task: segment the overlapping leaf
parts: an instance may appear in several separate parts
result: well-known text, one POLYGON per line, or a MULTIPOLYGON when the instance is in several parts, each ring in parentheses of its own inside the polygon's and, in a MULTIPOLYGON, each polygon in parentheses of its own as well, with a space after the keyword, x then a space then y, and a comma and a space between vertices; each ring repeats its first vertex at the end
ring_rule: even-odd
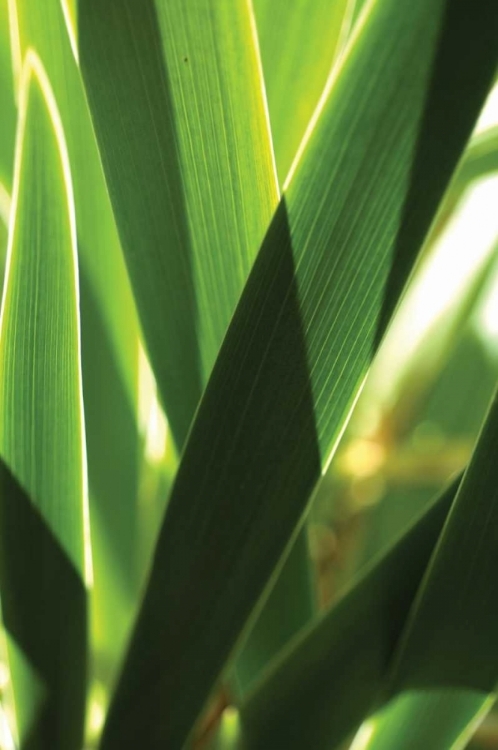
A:
MULTIPOLYGON (((492 656, 496 651, 497 614, 494 569, 496 557, 496 516, 497 482, 493 459, 498 443, 498 402, 495 397, 469 467, 464 477, 450 514, 419 591, 391 670, 389 695, 404 692, 446 688, 469 691, 464 709, 461 701, 454 700, 452 712, 448 709, 448 723, 454 738, 462 732, 462 714, 469 723, 488 701, 498 682, 498 661, 492 656)), ((377 721, 377 732, 385 739, 383 747, 398 747, 393 730, 402 711, 406 727, 420 735, 420 699, 417 695, 407 700, 404 695, 392 704, 377 721)), ((378 747, 376 733, 370 745, 378 747)))
POLYGON ((92 0, 80 0, 78 23, 81 64, 112 201, 144 331, 144 336, 159 389, 178 447, 182 447, 207 378, 278 198, 251 16, 246 2, 221 3, 201 0, 187 7, 183 1, 134 3, 129 0, 105 4, 92 0))
POLYGON ((23 748, 81 748, 86 688, 86 585, 89 581, 88 520, 84 426, 83 420, 74 206, 67 152, 53 93, 39 58, 30 50, 24 65, 20 89, 20 119, 15 171, 13 224, 10 229, 7 272, 2 305, 0 333, 0 588, 4 623, 9 639, 10 660, 19 730, 23 748))
POLYGON ((36 49, 50 77, 64 126, 73 176, 78 237, 81 301, 83 384, 86 416, 91 513, 96 561, 96 571, 92 613, 97 650, 109 653, 122 646, 130 623, 132 602, 137 595, 139 572, 145 563, 138 558, 137 531, 139 524, 138 480, 139 440, 137 429, 138 371, 138 322, 107 191, 79 70, 73 55, 63 12, 66 5, 58 0, 12 0, 9 4, 12 26, 19 54, 24 54, 28 46, 36 49), (109 590, 121 591, 123 607, 114 609, 107 606, 109 590))
POLYGON ((289 2, 278 0, 255 0, 254 7, 257 24, 277 167, 281 183, 285 180, 304 134, 325 85, 332 66, 344 47, 351 29, 355 0, 296 0, 289 2))
MULTIPOLYGON (((79 26, 83 68, 123 244, 139 304, 146 339, 162 397, 180 450, 221 342, 278 197, 252 19, 248 5, 242 2, 221 5, 210 0, 185 9, 184 3, 147 3, 142 8, 124 1, 113 8, 90 2, 81 2, 79 26), (113 24, 113 44, 109 45, 107 27, 113 24)), ((273 635, 267 638, 269 620, 265 618, 251 638, 238 665, 238 683, 242 688, 271 653, 311 615, 312 603, 305 549, 301 543, 290 564, 294 573, 299 553, 302 571, 299 595, 296 591, 287 605, 288 617, 273 624, 273 635)))
MULTIPOLYGON (((498 23, 492 2, 461 0, 408 2, 372 1, 330 85, 314 129, 269 230, 221 350, 185 450, 155 554, 151 576, 130 649, 104 733, 103 748, 131 747, 141 740, 139 727, 148 726, 149 747, 180 747, 221 670, 304 511, 309 495, 330 455, 425 234, 491 82, 496 62, 492 42, 498 23), (463 35, 467 51, 465 66, 459 64, 463 35)), ((80 18, 80 44, 85 32, 80 18)))
POLYGON ((409 609, 447 516, 458 486, 456 480, 379 561, 375 561, 352 588, 322 620, 293 643, 282 654, 241 707, 242 744, 245 748, 276 747, 280 743, 290 750, 301 748, 307 744, 317 750, 337 747, 350 735, 379 699, 391 658, 408 616, 409 609))

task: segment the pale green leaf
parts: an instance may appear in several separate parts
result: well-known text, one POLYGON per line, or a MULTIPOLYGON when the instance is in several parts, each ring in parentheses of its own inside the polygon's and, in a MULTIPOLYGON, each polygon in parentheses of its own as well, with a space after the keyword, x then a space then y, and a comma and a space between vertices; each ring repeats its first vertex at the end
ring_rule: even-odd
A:
POLYGON ((13 197, 13 223, 10 229, 7 266, 0 325, 0 447, 1 464, 0 523, 0 584, 4 624, 9 638, 9 652, 19 730, 23 747, 68 750, 81 748, 86 687, 86 588, 91 576, 86 479, 86 459, 82 396, 75 217, 70 170, 62 127, 50 84, 38 57, 30 50, 24 66, 20 89, 20 114, 13 197))
POLYGON ((334 62, 340 54, 351 30, 353 14, 356 0, 254 0, 254 8, 257 24, 277 167, 281 184, 285 180, 311 117, 321 95, 334 62))
POLYGON ((60 0, 10 0, 11 24, 17 32, 19 54, 24 55, 28 46, 36 49, 50 77, 64 126, 73 176, 77 225, 80 279, 83 385, 88 447, 88 463, 93 540, 97 562, 107 561, 106 565, 96 565, 92 612, 95 645, 99 654, 123 648, 130 625, 140 577, 146 563, 138 556, 137 533, 139 524, 138 469, 140 446, 137 424, 139 334, 137 317, 101 165, 79 70, 73 55, 60 0), (124 609, 114 610, 107 606, 108 590, 122 590, 124 609), (119 513, 115 511, 119 496, 119 513))
POLYGON ((11 58, 11 50, 8 5, 9 0, 0 0, 0 130, 0 184, 0 219, 5 212, 5 192, 10 193, 12 182, 12 177, 14 162, 14 144, 17 114, 15 102, 14 87, 14 76, 11 58))

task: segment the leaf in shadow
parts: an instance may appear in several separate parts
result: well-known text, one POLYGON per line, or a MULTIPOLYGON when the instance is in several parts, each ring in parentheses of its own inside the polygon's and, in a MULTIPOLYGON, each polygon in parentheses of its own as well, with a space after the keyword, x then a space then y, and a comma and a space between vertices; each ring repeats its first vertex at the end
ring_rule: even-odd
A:
MULTIPOLYGON (((42 683, 43 699, 27 736, 22 739, 21 750, 45 750, 49 748, 64 748, 68 750, 80 750, 83 736, 84 712, 80 712, 80 721, 76 723, 74 706, 84 706, 86 698, 87 649, 87 592, 80 575, 26 493, 1 458, 0 461, 0 587, 4 625, 9 636, 42 683)), ((16 710, 23 712, 23 707, 16 699, 16 710)))
POLYGON ((222 360, 217 362, 190 436, 188 458, 180 465, 152 568, 152 573, 124 673, 133 680, 121 679, 106 725, 103 748, 136 747, 142 738, 143 725, 148 726, 149 747, 180 747, 218 674, 219 664, 226 661, 268 578, 268 571, 275 568, 289 540, 289 529, 295 528, 303 514, 302 498, 308 496, 320 471, 320 455, 316 437, 313 405, 285 202, 281 201, 231 326, 232 364, 229 380, 222 360), (183 668, 187 653, 190 663, 203 664, 195 675, 183 668), (233 474, 239 478, 234 492, 227 494, 227 478, 233 474), (143 643, 158 645, 143 658, 143 643), (158 643, 156 637, 158 631, 168 635, 158 643), (211 466, 220 466, 219 472, 211 472, 211 466), (248 442, 247 435, 259 437, 248 442))

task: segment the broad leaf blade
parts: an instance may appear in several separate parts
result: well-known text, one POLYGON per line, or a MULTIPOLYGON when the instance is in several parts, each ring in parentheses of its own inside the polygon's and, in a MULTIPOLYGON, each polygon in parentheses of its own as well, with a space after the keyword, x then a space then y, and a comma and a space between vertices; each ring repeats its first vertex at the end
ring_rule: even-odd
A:
POLYGON ((327 80, 332 65, 343 49, 351 28, 355 0, 294 0, 290 3, 283 0, 255 0, 254 7, 257 24, 277 167, 281 183, 285 180, 304 134, 327 80))
POLYGON ((75 221, 69 163, 58 112, 48 80, 38 58, 30 51, 24 66, 20 94, 20 123, 15 171, 13 221, 9 241, 7 274, 2 305, 0 339, 0 432, 1 478, 0 527, 1 539, 0 581, 4 622, 10 641, 10 657, 18 721, 23 747, 77 748, 81 747, 86 687, 86 588, 89 566, 85 444, 81 385, 75 221))
MULTIPOLYGON (((185 438, 216 355, 277 200, 277 189, 250 8, 246 2, 220 3, 207 0, 185 7, 184 1, 104 4, 86 1, 80 3, 79 30, 82 66, 121 236, 142 319, 145 338, 161 394, 179 450, 185 438), (111 45, 108 36, 109 23, 113 29, 111 45)), ((300 556, 304 589, 284 628, 277 626, 269 643, 259 637, 267 622, 266 615, 242 655, 238 677, 242 688, 265 660, 267 655, 310 616, 312 595, 307 579, 307 558, 300 556)))
POLYGON ((180 747, 304 512, 309 495, 328 460, 423 239, 490 85, 497 61, 492 43, 498 24, 493 2, 463 0, 398 4, 400 0, 376 0, 370 7, 330 85, 314 130, 268 232, 219 355, 184 452, 156 550, 151 575, 131 646, 105 729, 103 747, 108 750, 141 741, 137 727, 148 726, 150 747, 180 747), (465 66, 459 66, 463 28, 468 52, 465 66))
POLYGON ((187 7, 182 0, 102 3, 95 0, 79 0, 78 30, 82 69, 115 213, 154 373, 178 448, 182 447, 207 378, 277 200, 277 189, 250 14, 246 2, 221 3, 203 0, 187 7))

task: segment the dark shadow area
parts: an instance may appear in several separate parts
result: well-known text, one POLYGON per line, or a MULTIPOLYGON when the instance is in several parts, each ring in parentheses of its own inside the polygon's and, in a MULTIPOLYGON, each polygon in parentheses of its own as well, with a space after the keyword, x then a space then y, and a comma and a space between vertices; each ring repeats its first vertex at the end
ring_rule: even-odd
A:
POLYGON ((409 610, 445 521, 460 481, 460 476, 423 515, 387 554, 370 567, 357 584, 311 630, 294 641, 292 657, 274 662, 273 671, 242 707, 241 714, 245 750, 259 750, 264 747, 284 747, 288 750, 300 750, 304 747, 322 750, 340 746, 359 726, 366 716, 386 701, 382 691, 391 660, 406 623, 409 610))
POLYGON ((230 327, 187 444, 160 535, 148 587, 124 669, 105 728, 103 749, 136 748, 143 739, 143 728, 147 726, 147 747, 152 749, 181 747, 229 656, 304 512, 303 498, 308 498, 320 474, 321 465, 304 336, 302 326, 286 205, 283 201, 277 210, 230 327))
POLYGON ((273 580, 273 585, 250 632, 246 634, 246 640, 239 646, 233 665, 240 695, 244 696, 270 661, 291 638, 310 622, 317 609, 315 598, 315 585, 309 553, 307 529, 303 527, 294 541, 277 578, 273 580))
POLYGON ((106 179, 149 355, 177 446, 182 448, 194 413, 202 393, 202 384, 197 331, 197 311, 191 254, 191 244, 187 222, 173 105, 156 12, 153 0, 110 2, 86 0, 78 4, 79 14, 78 32, 81 66, 106 179))
POLYGON ((88 466, 91 506, 95 502, 98 521, 122 578, 122 583, 130 596, 136 596, 139 578, 137 554, 138 550, 138 475, 139 443, 136 416, 133 412, 123 379, 116 362, 114 352, 92 290, 85 274, 84 269, 80 268, 80 300, 83 385, 88 466))
POLYGON ((81 577, 33 504, 3 461, 0 458, 0 590, 4 625, 9 635, 35 672, 46 690, 46 697, 29 735, 21 745, 21 750, 82 750, 87 679, 87 594, 81 577))
POLYGON ((385 289, 382 311, 378 322, 375 349, 379 346, 413 265, 414 260, 425 238, 438 206, 474 125, 476 117, 495 76, 498 57, 490 55, 490 49, 495 49, 498 36, 498 12, 495 0, 448 0, 442 22, 436 54, 431 73, 429 89, 420 125, 403 213, 393 253, 393 260, 385 289))

